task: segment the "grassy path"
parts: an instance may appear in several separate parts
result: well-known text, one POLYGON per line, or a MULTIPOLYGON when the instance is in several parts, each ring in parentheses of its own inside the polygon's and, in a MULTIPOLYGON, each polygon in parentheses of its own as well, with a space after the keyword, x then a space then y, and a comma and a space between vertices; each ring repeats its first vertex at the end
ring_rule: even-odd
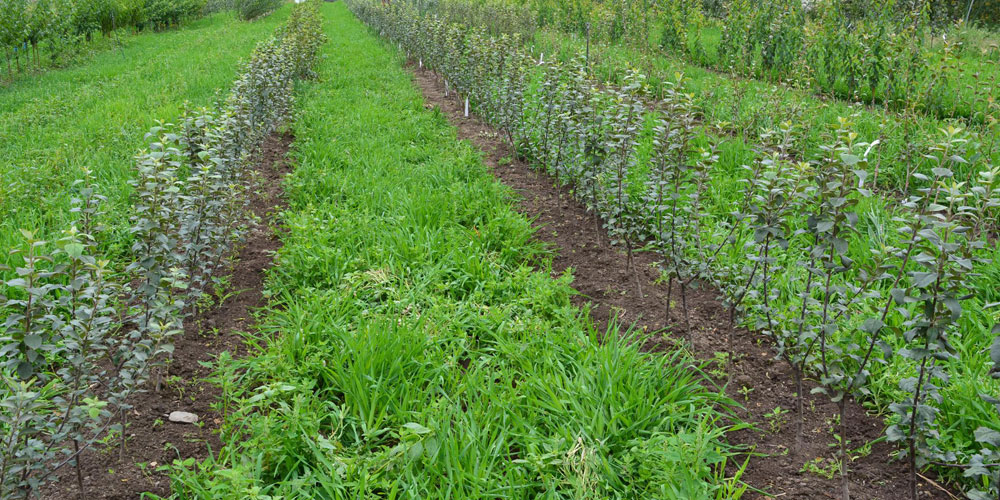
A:
POLYGON ((116 229, 124 229, 133 156, 146 144, 144 136, 157 119, 171 120, 179 115, 186 100, 197 106, 210 104, 217 89, 227 88, 239 70, 238 60, 249 55, 256 42, 271 34, 286 16, 287 8, 254 23, 245 23, 223 13, 193 22, 175 31, 145 34, 128 39, 125 48, 101 53, 80 67, 51 71, 0 89, 0 248, 10 248, 21 244, 19 229, 39 230, 44 237, 50 237, 65 229, 73 181, 82 177, 84 168, 92 169, 103 194, 109 197, 112 209, 107 221, 116 229))
POLYGON ((293 149, 299 167, 286 182, 290 208, 284 215, 287 231, 267 288, 273 303, 264 316, 258 355, 220 366, 223 381, 242 374, 227 391, 224 448, 215 461, 176 476, 175 489, 181 498, 234 498, 253 494, 305 498, 735 498, 720 470, 728 455, 722 436, 719 396, 700 387, 685 355, 644 354, 613 332, 602 343, 585 314, 571 304, 569 280, 550 277, 551 258, 532 241, 530 223, 512 209, 511 193, 494 179, 471 146, 456 140, 456 132, 440 113, 427 110, 399 56, 369 34, 340 3, 323 5, 329 38, 318 80, 303 90, 293 149))

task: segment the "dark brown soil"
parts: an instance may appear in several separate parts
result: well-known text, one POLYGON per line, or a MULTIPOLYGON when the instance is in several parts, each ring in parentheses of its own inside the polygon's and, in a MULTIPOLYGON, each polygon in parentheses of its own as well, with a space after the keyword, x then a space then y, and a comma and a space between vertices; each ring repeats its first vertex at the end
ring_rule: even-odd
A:
MULTIPOLYGON (((84 452, 81 459, 86 499, 138 499, 144 491, 163 496, 170 494, 170 481, 168 475, 155 469, 178 459, 202 459, 221 448, 217 430, 222 422, 220 415, 211 407, 221 396, 221 389, 205 380, 213 371, 200 363, 213 361, 219 353, 227 351, 236 356, 247 353, 240 332, 250 332, 254 327, 253 312, 267 303, 262 294, 266 270, 271 267, 274 253, 280 246, 280 240, 271 225, 275 213, 283 207, 282 180, 291 169, 286 154, 292 141, 292 136, 275 134, 267 139, 256 165, 257 181, 250 209, 256 217, 245 242, 233 264, 226 293, 219 304, 187 320, 184 334, 175 340, 175 351, 161 390, 138 394, 133 400, 134 410, 128 418, 126 446, 123 459, 119 457, 119 440, 84 452), (172 423, 166 417, 172 411, 185 411, 199 415, 199 425, 172 423)), ((55 500, 79 498, 75 471, 68 465, 56 483, 45 492, 44 498, 55 500)))
MULTIPOLYGON (((534 221, 538 238, 554 249, 553 270, 559 274, 571 269, 574 287, 579 291, 578 304, 590 303, 593 318, 603 327, 613 321, 654 333, 667 329, 670 333, 655 334, 645 347, 655 350, 672 349, 680 339, 692 338, 695 355, 704 360, 712 360, 716 352, 725 352, 729 327, 728 314, 713 291, 701 288, 687 291, 691 330, 685 328, 679 291, 674 286, 670 319, 665 318, 668 301, 667 285, 659 281, 656 256, 650 252, 634 254, 634 271, 629 270, 627 254, 620 247, 612 247, 599 221, 552 178, 517 159, 501 135, 475 117, 464 118, 463 103, 452 93, 449 99, 444 96, 444 85, 433 73, 413 67, 415 83, 422 89, 428 109, 438 107, 458 130, 458 135, 484 152, 483 158, 497 177, 520 195, 520 210, 534 221)), ((730 432, 729 442, 753 453, 742 479, 752 488, 743 498, 821 499, 838 498, 840 478, 826 479, 820 473, 804 471, 805 465, 818 459, 817 469, 834 470, 835 442, 830 423, 838 409, 823 396, 808 395, 805 405, 804 443, 799 453, 795 453, 794 397, 795 387, 789 370, 775 358, 766 338, 743 329, 733 330, 737 360, 726 394, 743 407, 736 411, 739 418, 757 428, 730 432), (776 419, 765 416, 778 408, 791 411, 776 419)), ((908 500, 909 482, 906 465, 891 460, 894 448, 881 441, 850 463, 850 488, 853 499, 908 500)), ((858 403, 848 403, 848 437, 851 448, 858 448, 884 435, 883 419, 868 415, 858 403)), ((918 484, 922 498, 958 498, 923 478, 918 484)), ((715 371, 716 382, 723 384, 728 377, 715 371)), ((712 362, 707 371, 724 368, 712 362)))

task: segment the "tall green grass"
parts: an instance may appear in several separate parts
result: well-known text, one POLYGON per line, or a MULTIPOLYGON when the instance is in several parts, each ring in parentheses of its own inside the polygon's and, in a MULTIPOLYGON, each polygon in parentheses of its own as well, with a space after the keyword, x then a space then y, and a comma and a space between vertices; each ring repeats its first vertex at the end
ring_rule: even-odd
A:
POLYGON ((261 333, 252 339, 261 351, 241 361, 221 360, 217 368, 228 392, 220 404, 228 414, 219 456, 187 471, 179 468, 174 483, 177 498, 228 498, 263 495, 304 498, 739 498, 742 489, 722 472, 731 453, 724 441, 729 401, 700 385, 691 359, 681 352, 665 355, 640 352, 632 332, 597 332, 585 314, 571 304, 571 277, 552 279, 550 257, 532 238, 531 224, 512 209, 512 193, 493 178, 472 147, 457 141, 455 131, 438 111, 427 111, 398 54, 374 39, 341 4, 326 5, 328 43, 318 82, 305 87, 295 128, 297 169, 286 183, 290 206, 284 214, 283 248, 267 285, 273 304, 265 313, 261 333))
MULTIPOLYGON (((39 238, 50 239, 67 226, 73 181, 82 177, 85 167, 93 171, 102 193, 109 197, 111 213, 105 222, 117 232, 116 245, 126 249, 129 240, 126 230, 129 189, 127 182, 132 174, 133 155, 145 145, 144 136, 158 118, 178 117, 186 100, 197 107, 211 103, 218 90, 227 88, 239 70, 239 60, 249 55, 256 42, 267 37, 287 17, 288 8, 255 23, 243 23, 223 13, 193 22, 176 31, 144 34, 130 39, 124 48, 99 54, 87 65, 45 73, 0 89, 0 248, 10 249, 23 243, 19 229, 35 230, 39 238)), ((5 250, 0 264, 9 261, 5 250)))

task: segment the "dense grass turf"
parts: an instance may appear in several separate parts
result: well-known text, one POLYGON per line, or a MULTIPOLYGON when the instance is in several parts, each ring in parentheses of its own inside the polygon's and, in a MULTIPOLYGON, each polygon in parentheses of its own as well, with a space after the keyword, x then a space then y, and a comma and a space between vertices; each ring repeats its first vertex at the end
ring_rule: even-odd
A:
MULTIPOLYGON (((287 17, 288 7, 275 14, 252 23, 241 22, 228 14, 218 14, 191 23, 178 30, 161 33, 149 33, 128 39, 122 50, 106 51, 96 56, 87 64, 19 80, 0 91, 0 248, 8 249, 22 244, 19 228, 35 230, 46 240, 65 230, 73 181, 82 178, 84 167, 92 170, 102 194, 110 198, 110 213, 106 222, 118 233, 117 245, 126 243, 127 201, 133 156, 147 144, 143 137, 157 119, 172 120, 181 114, 185 100, 196 106, 209 105, 218 90, 227 88, 239 70, 239 59, 249 56, 256 42, 265 38, 287 17)), ((0 259, 0 265, 7 259, 5 251, 0 259)))
POLYGON ((294 153, 299 166, 287 182, 290 206, 283 217, 287 227, 278 261, 268 284, 274 305, 264 315, 259 354, 219 363, 220 379, 227 385, 225 447, 217 458, 175 477, 179 498, 234 498, 255 495, 313 498, 737 498, 740 491, 720 473, 729 453, 722 443, 724 400, 700 386, 685 354, 644 354, 614 331, 605 336, 570 301, 570 278, 552 279, 548 256, 531 240, 531 224, 511 208, 511 193, 493 178, 470 146, 457 141, 455 131, 438 112, 426 110, 398 55, 373 38, 342 4, 323 4, 329 38, 317 83, 307 85, 301 98, 294 153))

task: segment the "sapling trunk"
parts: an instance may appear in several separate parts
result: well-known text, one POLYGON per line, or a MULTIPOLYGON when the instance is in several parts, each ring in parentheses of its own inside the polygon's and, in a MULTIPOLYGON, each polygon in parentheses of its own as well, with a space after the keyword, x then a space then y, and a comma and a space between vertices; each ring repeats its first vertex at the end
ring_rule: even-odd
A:
MULTIPOLYGON (((879 339, 882 328, 880 328, 871 334, 866 353, 852 379, 848 390, 853 390, 854 382, 861 374, 869 362, 875 347, 879 339)), ((898 273, 889 289, 894 289, 903 276, 913 250, 916 246, 916 239, 912 240, 905 253, 901 262, 898 273)), ((880 317, 880 321, 884 323, 894 301, 890 298, 887 300, 880 317)), ((840 315, 836 316, 839 320, 840 315)))
MULTIPOLYGON (((632 245, 628 235, 628 229, 624 224, 623 220, 625 212, 625 185, 630 143, 627 135, 622 141, 620 152, 619 150, 620 160, 618 164, 616 197, 618 213, 617 217, 618 219, 617 224, 621 233, 627 252, 627 272, 633 272, 635 279, 637 292, 640 298, 642 297, 641 285, 639 281, 638 273, 634 270, 632 245)), ((629 108, 625 123, 625 133, 628 134, 635 111, 631 102, 628 103, 629 108)))
POLYGON ((804 437, 804 429, 805 423, 803 390, 804 392, 803 373, 798 367, 793 367, 793 375, 796 385, 796 408, 798 416, 797 422, 796 445, 796 454, 802 456, 804 437))
POLYGON ((69 463, 70 461, 77 460, 80 454, 91 446, 104 432, 108 430, 114 420, 113 418, 109 418, 105 425, 96 431, 95 431, 93 435, 85 441, 79 451, 73 453, 54 466, 49 468, 46 472, 37 479, 39 484, 43 483, 47 478, 69 463))
POLYGON ((124 406, 119 406, 119 417, 121 429, 120 432, 120 437, 119 460, 124 462, 125 454, 125 450, 126 444, 125 439, 126 425, 127 423, 126 418, 126 414, 124 406))
MULTIPOLYGON (((928 360, 925 355, 921 362, 917 383, 916 385, 910 419, 910 427, 907 438, 908 444, 908 460, 910 476, 910 486, 911 500, 918 500, 917 485, 916 444, 916 416, 918 408, 928 360)), ((929 342, 925 340, 924 349, 928 348, 929 342)))
MULTIPOLYGON (((808 347, 797 363, 791 362, 797 388, 796 399, 796 403, 798 415, 798 421, 796 441, 797 452, 801 452, 802 445, 804 438, 804 419, 805 421, 803 402, 804 398, 803 387, 803 375, 808 358, 815 343, 815 338, 808 347)), ((805 327, 805 321, 808 309, 808 295, 811 290, 814 273, 810 271, 807 276, 807 280, 802 297, 802 305, 800 310, 799 319, 798 337, 801 338, 805 327)), ((815 258, 811 258, 809 265, 810 270, 815 267, 815 258)))
POLYGON ((667 301, 666 316, 666 320, 669 324, 670 320, 670 316, 672 296, 673 281, 674 281, 672 273, 668 278, 667 301))
POLYGON ((80 452, 79 439, 73 439, 74 453, 77 457, 75 461, 76 478, 77 482, 79 499, 84 500, 86 496, 83 480, 82 469, 81 463, 79 458, 80 452))
MULTIPOLYGON (((656 184, 657 188, 656 193, 656 204, 657 208, 656 227, 656 237, 660 246, 661 252, 665 254, 666 250, 662 240, 663 232, 663 215, 661 211, 663 204, 663 176, 664 168, 662 159, 658 162, 659 166, 659 177, 656 184)), ((673 275, 668 273, 668 281, 667 298, 665 322, 670 324, 670 317, 673 282, 673 275)), ((588 26, 588 35, 589 33, 589 24, 588 26)))
POLYGON ((688 340, 693 344, 693 335, 691 331, 691 326, 689 317, 689 313, 686 295, 686 283, 682 280, 678 280, 679 282, 681 294, 683 315, 684 315, 685 326, 687 330, 688 334, 688 340))
POLYGON ((762 272, 763 300, 765 311, 765 315, 767 323, 767 329, 770 331, 773 327, 773 321, 771 315, 769 284, 769 278, 768 274, 769 270, 770 246, 770 240, 771 236, 769 233, 765 238, 763 247, 764 263, 762 272))
MULTIPOLYGON (((603 228, 600 215, 595 214, 594 219, 595 223, 595 227, 597 235, 597 240, 598 246, 602 245, 604 240, 603 237, 603 228)), ((596 189, 594 189, 595 193, 593 196, 596 196, 596 189)), ((609 239, 610 242, 610 236, 609 239)))
MULTIPOLYGON (((21 481, 22 483, 26 482, 32 471, 31 467, 25 467, 23 472, 21 474, 21 481)), ((23 434, 19 436, 21 443, 20 448, 25 449, 29 440, 28 434, 23 434)))
MULTIPOLYGON (((670 271, 672 279, 676 275, 681 286, 682 302, 682 307, 686 308, 686 299, 684 296, 684 288, 679 273, 679 266, 677 246, 677 228, 678 208, 677 208, 679 196, 681 179, 679 173, 675 171, 673 175, 674 179, 674 187, 671 206, 670 239, 670 255, 671 267, 670 271)), ((691 341, 690 332, 685 331, 685 334, 688 338, 689 342, 691 341)), ((686 309, 684 313, 686 317, 686 309)))
POLYGON ((844 394, 838 403, 839 415, 840 441, 841 471, 841 492, 842 500, 850 500, 848 466, 849 468, 849 459, 846 446, 847 441, 846 430, 846 412, 847 394, 844 394))
POLYGON ((731 331, 735 326, 735 311, 738 306, 746 296, 759 268, 760 261, 758 260, 754 265, 749 276, 746 281, 746 284, 735 299, 730 305, 730 313, 729 318, 731 331))
POLYGON ((549 163, 549 134, 551 126, 553 112, 551 108, 551 101, 552 97, 547 83, 545 83, 546 90, 545 95, 545 101, 542 108, 545 114, 545 118, 543 126, 542 141, 541 146, 537 155, 541 160, 543 168, 545 172, 552 173, 549 163))
MULTIPOLYGON (((7 473, 10 465, 10 460, 14 455, 18 440, 16 432, 12 429, 4 444, 4 452, 0 454, 0 479, 0 492, 3 491, 4 482, 7 477, 7 473)), ((12 417, 12 421, 20 421, 23 410, 20 399, 17 405, 14 409, 12 417)))
MULTIPOLYGON (((822 319, 820 331, 820 344, 821 366, 824 376, 828 374, 828 367, 826 355, 827 329, 827 322, 829 318, 829 307, 833 293, 831 288, 832 284, 833 271, 828 269, 826 279, 824 286, 824 301, 822 313, 822 319)), ((834 257, 834 248, 831 244, 830 249, 830 260, 833 261, 834 257)), ((837 232, 835 228, 834 233, 834 237, 836 237, 837 232)))
POLYGON ((727 331, 727 368, 728 378, 727 383, 731 382, 735 365, 734 329, 733 327, 735 310, 730 309, 730 318, 729 316, 730 327, 727 331))
POLYGON ((628 261, 635 279, 637 292, 640 299, 643 297, 640 277, 637 269, 636 269, 633 257, 633 251, 632 246, 630 241, 626 238, 625 242, 628 249, 628 261))

